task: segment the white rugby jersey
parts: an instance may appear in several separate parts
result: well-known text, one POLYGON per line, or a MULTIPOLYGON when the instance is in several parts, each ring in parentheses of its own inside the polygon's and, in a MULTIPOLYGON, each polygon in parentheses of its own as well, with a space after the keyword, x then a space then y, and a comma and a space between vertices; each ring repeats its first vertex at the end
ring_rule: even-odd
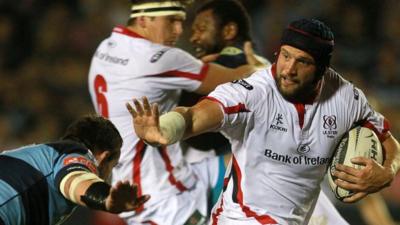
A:
POLYGON ((340 139, 355 123, 359 122, 375 130, 378 135, 383 139, 388 129, 388 123, 383 116, 373 110, 362 92, 332 70, 326 71, 320 92, 313 104, 294 104, 285 100, 278 91, 274 78, 276 68, 275 64, 265 70, 256 72, 248 78, 219 86, 206 98, 219 102, 224 113, 224 119, 220 130, 231 142, 233 155, 231 166, 226 175, 223 194, 219 201, 214 207, 212 215, 212 224, 307 224, 309 217, 308 213, 314 205, 320 189, 320 182, 323 178, 329 162, 340 139))
POLYGON ((153 43, 124 27, 116 27, 109 38, 105 39, 97 49, 92 60, 89 76, 89 90, 97 112, 109 118, 115 125, 123 138, 123 144, 119 163, 113 171, 113 181, 130 179, 137 183, 139 187, 139 194, 151 194, 151 199, 145 204, 151 204, 169 196, 174 195, 192 187, 197 179, 190 167, 186 165, 178 145, 172 145, 167 148, 156 148, 146 145, 136 136, 133 128, 131 116, 125 106, 126 102, 131 102, 132 98, 140 98, 147 95, 149 101, 159 103, 160 112, 170 111, 176 105, 182 89, 189 91, 194 91, 199 87, 206 74, 208 66, 182 50, 153 43))

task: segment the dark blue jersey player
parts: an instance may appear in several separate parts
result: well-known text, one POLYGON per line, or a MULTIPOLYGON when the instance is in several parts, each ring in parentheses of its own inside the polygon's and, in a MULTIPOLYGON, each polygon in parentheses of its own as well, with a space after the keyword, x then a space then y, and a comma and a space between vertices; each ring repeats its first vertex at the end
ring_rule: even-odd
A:
POLYGON ((82 205, 94 209, 103 210, 113 213, 134 210, 145 202, 150 196, 137 196, 136 186, 127 182, 118 182, 112 187, 104 181, 110 175, 112 167, 118 162, 122 140, 117 130, 111 122, 99 116, 88 116, 80 119, 74 123, 68 128, 64 137, 60 141, 51 143, 26 146, 13 150, 5 151, 0 154, 0 225, 47 225, 58 224, 70 214, 77 205, 82 205))

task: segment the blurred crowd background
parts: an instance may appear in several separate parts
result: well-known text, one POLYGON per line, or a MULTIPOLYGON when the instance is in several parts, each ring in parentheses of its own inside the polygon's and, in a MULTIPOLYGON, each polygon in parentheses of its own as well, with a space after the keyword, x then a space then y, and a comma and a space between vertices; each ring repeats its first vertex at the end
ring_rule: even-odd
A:
MULTIPOLYGON (((87 74, 91 57, 100 41, 109 35, 115 25, 126 23, 130 7, 129 0, 0 0, 0 149, 4 150, 22 145, 49 141, 58 138, 69 123, 81 115, 94 112, 87 89, 87 74)), ((335 34, 335 48, 332 66, 346 78, 352 81, 365 92, 373 106, 390 120, 394 136, 400 139, 400 0, 356 0, 350 1, 338 0, 241 0, 252 16, 253 39, 257 52, 273 62, 275 53, 279 46, 279 39, 283 28, 293 19, 304 17, 321 19, 331 27, 335 34)), ((391 186, 382 191, 393 216, 399 221, 400 197, 400 176, 391 186)), ((357 204, 349 205, 339 204, 338 208, 346 219, 353 224, 363 224, 356 209, 357 204)), ((188 41, 190 33, 190 23, 193 18, 195 8, 204 1, 198 0, 189 11, 185 27, 185 32, 178 46, 191 51, 188 41)), ((82 210, 67 223, 72 225, 97 224, 87 212, 82 210)))

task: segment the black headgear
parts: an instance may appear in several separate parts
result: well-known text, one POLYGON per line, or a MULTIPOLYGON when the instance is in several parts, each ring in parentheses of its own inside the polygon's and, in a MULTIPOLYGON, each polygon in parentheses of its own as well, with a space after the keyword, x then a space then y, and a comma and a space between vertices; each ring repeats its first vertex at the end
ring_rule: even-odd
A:
POLYGON ((316 63, 317 71, 317 75, 322 76, 328 66, 329 67, 333 49, 334 45, 334 36, 330 28, 320 21, 315 19, 301 19, 293 22, 284 30, 281 41, 281 45, 289 45, 302 50, 310 54, 314 59, 316 63))

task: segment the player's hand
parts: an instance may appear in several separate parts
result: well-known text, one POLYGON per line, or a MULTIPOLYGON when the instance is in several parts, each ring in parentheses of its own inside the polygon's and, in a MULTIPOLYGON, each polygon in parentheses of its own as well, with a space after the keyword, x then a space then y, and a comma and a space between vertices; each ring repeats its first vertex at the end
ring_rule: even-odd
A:
POLYGON ((133 123, 136 134, 139 138, 143 139, 147 143, 155 146, 160 145, 167 145, 168 141, 162 134, 159 124, 159 111, 158 106, 155 102, 151 107, 147 98, 143 96, 142 102, 143 100, 143 105, 136 99, 132 99, 135 106, 135 110, 128 102, 126 106, 133 118, 133 123))
POLYGON ((106 203, 106 211, 113 213, 118 213, 135 210, 142 206, 145 202, 149 200, 150 196, 146 195, 139 196, 137 192, 137 184, 130 184, 129 181, 118 181, 115 186, 111 187, 109 195, 106 200, 105 205, 106 203))
POLYGON ((346 198, 344 202, 354 202, 359 200, 364 197, 369 193, 373 193, 378 191, 389 184, 392 180, 394 176, 391 169, 386 168, 381 165, 374 160, 369 158, 361 157, 356 157, 351 160, 353 164, 365 166, 361 169, 359 169, 352 167, 346 166, 341 164, 337 164, 335 173, 333 175, 339 178, 334 182, 340 187, 349 190, 354 191, 356 194, 348 198, 346 198))
POLYGON ((255 69, 259 69, 267 67, 264 63, 259 60, 254 52, 252 45, 250 41, 246 41, 244 44, 244 53, 246 57, 247 62, 248 64, 253 66, 257 68, 255 69))
POLYGON ((202 58, 199 59, 205 63, 208 63, 216 61, 217 59, 220 55, 219 53, 214 53, 216 54, 211 54, 200 57, 202 58))

